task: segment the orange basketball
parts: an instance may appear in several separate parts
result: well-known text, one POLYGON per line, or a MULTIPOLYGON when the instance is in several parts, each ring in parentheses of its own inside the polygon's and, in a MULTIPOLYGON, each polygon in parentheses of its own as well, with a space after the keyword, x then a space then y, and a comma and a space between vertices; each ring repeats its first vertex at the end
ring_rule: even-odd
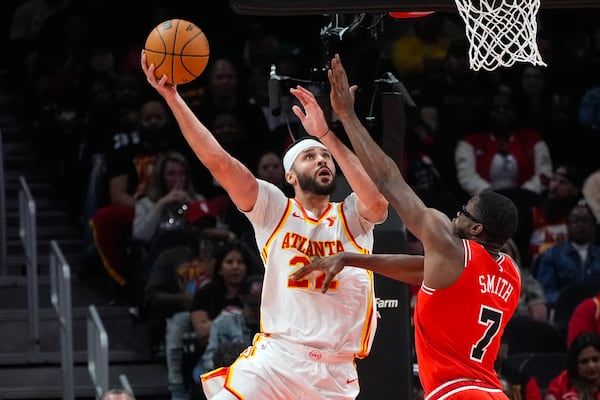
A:
POLYGON ((206 68, 209 58, 209 44, 204 32, 194 24, 188 21, 180 19, 172 19, 163 22, 156 26, 147 37, 144 47, 148 65, 154 62, 157 79, 167 74, 169 84, 182 84, 190 82, 197 78, 206 68))

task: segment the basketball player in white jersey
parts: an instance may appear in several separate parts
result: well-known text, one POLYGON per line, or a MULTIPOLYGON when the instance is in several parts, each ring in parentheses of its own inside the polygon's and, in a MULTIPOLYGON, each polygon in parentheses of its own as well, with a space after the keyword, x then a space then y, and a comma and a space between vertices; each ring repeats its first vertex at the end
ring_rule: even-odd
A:
POLYGON ((316 275, 297 281, 290 280, 289 275, 315 258, 328 256, 342 251, 369 254, 373 249, 373 226, 386 220, 388 203, 370 179, 354 154, 330 131, 323 112, 312 93, 302 88, 291 90, 303 105, 293 109, 307 132, 320 140, 308 137, 297 142, 288 149, 283 160, 286 181, 295 189, 295 197, 290 199, 276 186, 257 178, 240 162, 225 151, 209 131, 196 117, 178 93, 176 87, 166 84, 166 76, 156 79, 153 65, 148 66, 143 52, 141 64, 149 82, 164 98, 171 109, 186 139, 200 160, 228 193, 233 202, 251 221, 265 269, 261 308, 261 333, 257 334, 253 342, 229 368, 218 369, 202 376, 203 389, 209 400, 241 399, 256 400, 294 399, 311 400, 331 399, 342 400, 355 399, 360 392, 355 359, 368 356, 376 327, 376 318, 372 272, 356 268, 347 268, 337 276, 326 294, 320 293, 324 275, 316 275), (330 203, 330 196, 333 191, 336 172, 333 155, 353 190, 341 203, 330 203))

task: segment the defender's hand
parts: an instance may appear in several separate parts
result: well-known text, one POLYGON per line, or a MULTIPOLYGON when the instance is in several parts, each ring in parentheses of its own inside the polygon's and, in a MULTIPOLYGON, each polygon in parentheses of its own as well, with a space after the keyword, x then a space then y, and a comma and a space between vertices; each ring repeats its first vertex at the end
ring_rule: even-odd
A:
POLYGON ((343 270, 344 266, 343 259, 343 253, 337 253, 337 254, 324 258, 315 259, 312 263, 302 267, 294 273, 290 275, 290 279, 295 280, 299 280, 306 276, 314 271, 321 271, 325 273, 325 279, 320 292, 324 293, 327 291, 334 277, 343 270))

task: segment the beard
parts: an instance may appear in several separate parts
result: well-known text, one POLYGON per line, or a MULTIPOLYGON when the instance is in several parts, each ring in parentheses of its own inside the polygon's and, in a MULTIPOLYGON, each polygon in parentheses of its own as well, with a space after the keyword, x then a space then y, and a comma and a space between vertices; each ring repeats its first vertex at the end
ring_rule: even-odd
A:
POLYGON ((297 176, 299 187, 304 191, 316 194, 317 195, 330 195, 334 192, 335 188, 335 178, 330 183, 326 184, 321 184, 315 179, 308 175, 304 174, 297 176))
POLYGON ((455 223, 453 223, 453 231, 456 236, 461 239, 468 239, 468 236, 466 231, 460 227, 455 223))

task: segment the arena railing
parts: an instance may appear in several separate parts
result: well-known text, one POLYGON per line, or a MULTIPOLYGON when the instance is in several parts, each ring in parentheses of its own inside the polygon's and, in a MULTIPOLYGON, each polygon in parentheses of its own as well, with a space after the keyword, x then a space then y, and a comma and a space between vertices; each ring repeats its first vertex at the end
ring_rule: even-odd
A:
POLYGON ((109 381, 108 336, 95 305, 92 304, 88 306, 89 312, 87 319, 87 342, 88 364, 88 369, 95 391, 95 397, 98 399, 108 389, 109 381))
POLYGON ((0 276, 4 276, 7 275, 8 266, 7 265, 7 258, 6 215, 6 203, 5 180, 4 168, 3 153, 3 144, 2 133, 0 129, 0 276))
POLYGON ((129 381, 126 375, 124 374, 120 374, 119 377, 119 381, 122 388, 123 389, 134 395, 134 393, 129 381))
POLYGON ((37 237, 36 214, 36 204, 25 178, 21 175, 19 178, 20 185, 19 196, 19 235, 24 249, 26 266, 27 278, 28 309, 30 342, 32 353, 39 353, 40 349, 39 326, 39 314, 37 256, 37 237))
POLYGON ((73 352, 72 314, 71 287, 71 276, 70 267, 65 258, 57 242, 53 239, 50 244, 49 267, 50 271, 51 303, 57 314, 60 332, 61 358, 61 363, 63 378, 63 400, 74 400, 73 352))

